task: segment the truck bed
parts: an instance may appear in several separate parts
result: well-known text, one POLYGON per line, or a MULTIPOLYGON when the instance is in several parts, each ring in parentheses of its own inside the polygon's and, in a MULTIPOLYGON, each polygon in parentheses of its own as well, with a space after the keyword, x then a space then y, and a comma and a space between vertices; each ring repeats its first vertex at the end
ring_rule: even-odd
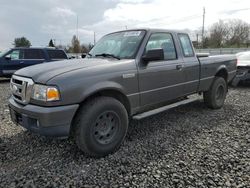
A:
POLYGON ((211 84, 211 83, 216 75, 214 74, 220 69, 224 70, 228 72, 227 78, 226 78, 228 83, 232 81, 236 73, 236 70, 237 60, 235 55, 215 55, 217 56, 200 57, 198 58, 200 62, 200 68, 201 66, 200 73, 200 84, 199 91, 206 91, 211 84))

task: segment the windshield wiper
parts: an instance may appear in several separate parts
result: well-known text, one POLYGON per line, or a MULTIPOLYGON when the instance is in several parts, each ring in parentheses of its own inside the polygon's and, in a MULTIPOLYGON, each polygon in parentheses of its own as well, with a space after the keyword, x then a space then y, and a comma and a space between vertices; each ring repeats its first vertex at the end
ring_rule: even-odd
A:
POLYGON ((86 54, 91 57, 93 56, 93 55, 89 53, 86 54))
POLYGON ((120 57, 114 55, 114 54, 103 53, 101 54, 96 54, 95 57, 101 57, 99 56, 106 57, 110 57, 120 60, 120 57))

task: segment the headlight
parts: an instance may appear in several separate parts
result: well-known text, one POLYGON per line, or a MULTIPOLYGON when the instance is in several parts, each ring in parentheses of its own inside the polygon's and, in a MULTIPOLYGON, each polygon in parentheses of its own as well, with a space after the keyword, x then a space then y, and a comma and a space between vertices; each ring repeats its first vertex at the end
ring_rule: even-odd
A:
POLYGON ((59 91, 56 87, 52 86, 48 86, 36 84, 33 86, 32 97, 33 99, 43 101, 56 101, 60 100, 60 96, 59 91))

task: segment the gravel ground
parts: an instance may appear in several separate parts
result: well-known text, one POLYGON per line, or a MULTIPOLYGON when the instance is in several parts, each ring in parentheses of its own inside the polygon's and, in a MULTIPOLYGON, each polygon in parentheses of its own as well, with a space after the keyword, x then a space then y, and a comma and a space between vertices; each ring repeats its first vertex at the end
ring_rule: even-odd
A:
POLYGON ((219 110, 211 110, 205 107, 201 100, 145 119, 139 122, 131 121, 128 134, 120 150, 114 154, 101 159, 89 158, 79 151, 72 141, 47 139, 33 134, 11 123, 8 110, 7 99, 10 94, 8 81, 0 80, 0 187, 250 187, 250 86, 242 86, 238 88, 231 88, 228 95, 224 108, 219 110))

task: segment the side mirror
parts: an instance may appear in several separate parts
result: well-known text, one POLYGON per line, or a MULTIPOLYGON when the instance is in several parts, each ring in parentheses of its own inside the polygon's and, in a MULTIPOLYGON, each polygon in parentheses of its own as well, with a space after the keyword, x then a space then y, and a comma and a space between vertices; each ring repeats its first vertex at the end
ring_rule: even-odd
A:
POLYGON ((164 60, 164 53, 163 49, 159 48, 161 49, 156 49, 148 50, 145 55, 142 56, 142 60, 145 62, 147 62, 147 63, 151 61, 164 60))
POLYGON ((6 61, 7 60, 11 60, 11 58, 8 54, 7 56, 5 56, 6 61))

